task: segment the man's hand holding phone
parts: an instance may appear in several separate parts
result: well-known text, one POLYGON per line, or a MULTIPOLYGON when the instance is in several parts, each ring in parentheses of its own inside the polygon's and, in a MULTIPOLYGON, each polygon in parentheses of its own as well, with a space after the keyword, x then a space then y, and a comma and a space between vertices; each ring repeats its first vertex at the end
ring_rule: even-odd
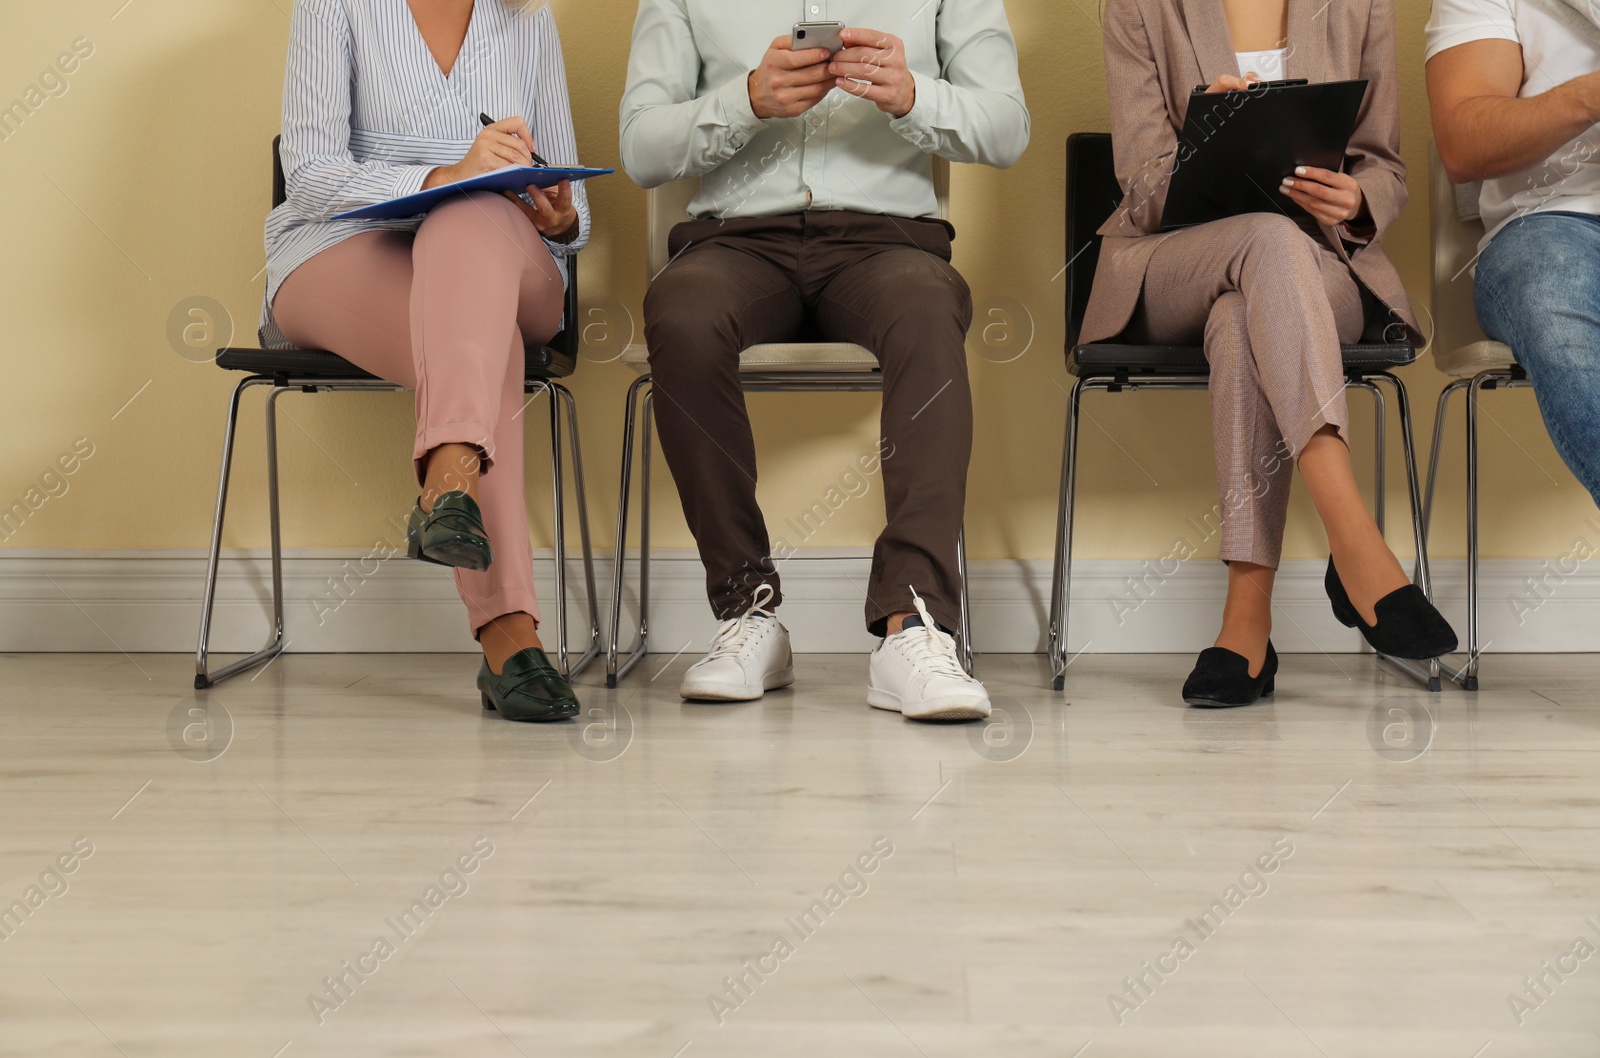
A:
POLYGON ((916 98, 915 82, 907 66, 903 41, 894 35, 870 29, 835 28, 829 24, 798 24, 790 37, 775 38, 757 69, 749 75, 749 93, 752 109, 759 118, 794 118, 812 109, 835 87, 872 102, 882 111, 898 119, 913 110, 916 98), (808 35, 820 41, 823 47, 801 48, 808 35), (831 47, 836 32, 839 49, 831 47))
POLYGON ((905 46, 901 39, 891 34, 869 29, 846 28, 841 35, 845 48, 834 56, 828 68, 836 77, 834 85, 849 93, 873 102, 882 111, 895 118, 903 118, 913 109, 916 99, 915 81, 907 66, 905 46))
POLYGON ((761 119, 796 117, 810 110, 835 87, 836 77, 829 69, 830 52, 825 48, 815 48, 799 51, 793 50, 790 36, 775 38, 759 65, 749 76, 749 96, 753 112, 761 119))

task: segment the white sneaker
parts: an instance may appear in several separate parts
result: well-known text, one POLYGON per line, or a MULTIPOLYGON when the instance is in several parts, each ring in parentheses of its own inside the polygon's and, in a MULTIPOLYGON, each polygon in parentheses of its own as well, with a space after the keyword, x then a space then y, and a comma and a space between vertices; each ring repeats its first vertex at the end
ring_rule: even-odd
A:
POLYGON ((870 656, 868 702, 873 707, 902 713, 907 719, 952 721, 989 718, 992 709, 984 686, 961 667, 953 637, 938 629, 919 596, 913 594, 916 609, 924 625, 910 626, 884 640, 870 656))
POLYGON ((750 610, 740 617, 723 622, 712 641, 707 655, 688 669, 680 687, 680 695, 684 700, 747 701, 760 699, 765 691, 789 686, 794 683, 793 665, 788 632, 773 612, 765 608, 775 593, 771 585, 763 584, 757 588, 750 610))

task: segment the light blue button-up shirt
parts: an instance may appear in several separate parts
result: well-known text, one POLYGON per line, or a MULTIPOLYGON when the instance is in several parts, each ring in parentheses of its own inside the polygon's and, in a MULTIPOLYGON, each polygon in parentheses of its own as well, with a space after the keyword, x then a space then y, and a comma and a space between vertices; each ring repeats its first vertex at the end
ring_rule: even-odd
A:
POLYGON ((843 210, 908 217, 937 216, 931 156, 1005 168, 1017 162, 1029 142, 1030 120, 1019 79, 1017 50, 1001 0, 641 0, 621 113, 621 154, 624 167, 646 189, 680 178, 701 177, 703 186, 689 209, 692 216, 722 218, 777 215, 808 210, 843 210), (836 88, 812 110, 796 118, 763 120, 753 113, 747 78, 777 36, 788 36, 795 21, 834 21, 900 36, 917 91, 914 108, 897 120, 870 103, 836 88))

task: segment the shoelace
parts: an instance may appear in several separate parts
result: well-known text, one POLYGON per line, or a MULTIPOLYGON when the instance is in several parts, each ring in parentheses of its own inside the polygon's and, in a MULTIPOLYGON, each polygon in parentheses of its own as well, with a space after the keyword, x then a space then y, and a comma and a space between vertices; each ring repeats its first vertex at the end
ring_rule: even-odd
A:
POLYGON ((912 660, 920 666, 925 666, 934 675, 965 679, 969 677, 957 658, 954 639, 938 628, 919 595, 913 590, 914 605, 923 622, 920 628, 914 626, 903 631, 914 633, 904 644, 912 660))
POLYGON ((750 609, 740 616, 723 622, 712 640, 703 663, 725 657, 740 657, 748 645, 754 618, 775 618, 776 614, 765 608, 775 593, 771 585, 763 584, 756 589, 750 609))

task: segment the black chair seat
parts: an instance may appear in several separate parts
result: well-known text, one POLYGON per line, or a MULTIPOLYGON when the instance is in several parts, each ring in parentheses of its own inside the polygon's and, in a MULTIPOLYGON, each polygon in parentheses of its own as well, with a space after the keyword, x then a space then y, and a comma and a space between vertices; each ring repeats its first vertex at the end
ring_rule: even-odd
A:
MULTIPOLYGON (((1201 376, 1209 375, 1209 367, 1201 347, 1142 345, 1116 343, 1094 343, 1076 347, 1069 359, 1069 368, 1076 374, 1112 374, 1125 371, 1131 374, 1191 374, 1201 376)), ((1416 360, 1416 350, 1408 344, 1365 343, 1343 347, 1343 362, 1348 371, 1383 371, 1408 365, 1416 360)))
MULTIPOLYGON (((330 381, 370 381, 376 378, 335 354, 321 350, 240 348, 226 348, 217 353, 216 364, 223 369, 263 375, 330 381)), ((526 348, 526 378, 531 379, 557 379, 571 376, 576 366, 576 357, 558 350, 543 346, 526 348)))
MULTIPOLYGON (((1074 375, 1155 374, 1204 376, 1210 372, 1201 347, 1147 346, 1111 341, 1079 345, 1077 339, 1087 310, 1102 243, 1097 231, 1123 200, 1123 192, 1116 176, 1111 136, 1101 133, 1075 133, 1068 140, 1067 235, 1067 367, 1074 375)), ((1343 362, 1348 372, 1383 372, 1414 363, 1418 353, 1409 343, 1365 342, 1343 348, 1343 362)), ((1367 336, 1379 334, 1392 320, 1368 320, 1367 336)))

